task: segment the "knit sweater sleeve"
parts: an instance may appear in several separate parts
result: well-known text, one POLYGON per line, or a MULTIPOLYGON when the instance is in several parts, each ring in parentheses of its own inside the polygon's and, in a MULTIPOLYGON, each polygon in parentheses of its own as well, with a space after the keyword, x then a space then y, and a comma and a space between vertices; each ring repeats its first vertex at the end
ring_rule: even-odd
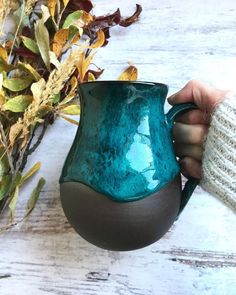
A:
POLYGON ((227 98, 220 104, 216 108, 213 114, 210 127, 204 147, 203 162, 203 177, 200 184, 204 189, 221 199, 225 204, 236 211, 236 95, 234 95, 229 98, 227 98))

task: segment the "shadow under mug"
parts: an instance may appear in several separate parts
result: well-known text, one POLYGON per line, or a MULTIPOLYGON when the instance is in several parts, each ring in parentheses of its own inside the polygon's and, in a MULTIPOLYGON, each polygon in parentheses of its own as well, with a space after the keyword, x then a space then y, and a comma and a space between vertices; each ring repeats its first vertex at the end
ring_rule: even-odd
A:
POLYGON ((163 111, 168 89, 167 85, 159 83, 126 81, 97 81, 79 84, 79 93, 81 109, 80 125, 69 153, 64 164, 60 180, 60 186, 61 202, 66 216, 73 227, 81 236, 91 243, 104 249, 120 251, 142 248, 160 239, 168 230, 185 206, 198 183, 196 179, 189 179, 182 190, 180 170, 173 148, 172 130, 176 117, 187 111, 196 109, 195 105, 191 103, 179 104, 172 107, 166 115, 163 111))

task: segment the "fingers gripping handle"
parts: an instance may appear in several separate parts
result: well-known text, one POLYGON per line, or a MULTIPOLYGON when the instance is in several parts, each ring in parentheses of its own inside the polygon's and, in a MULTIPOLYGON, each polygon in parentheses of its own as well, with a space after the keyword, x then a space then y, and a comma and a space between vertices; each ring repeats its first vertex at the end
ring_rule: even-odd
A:
MULTIPOLYGON (((192 103, 182 103, 184 104, 179 104, 175 105, 171 108, 167 114, 167 120, 170 127, 171 133, 173 128, 175 119, 180 115, 181 115, 186 112, 191 110, 198 109, 196 105, 192 103)), ((194 190, 198 184, 200 180, 190 177, 187 181, 182 192, 182 195, 180 207, 178 215, 180 214, 191 197, 194 190)))

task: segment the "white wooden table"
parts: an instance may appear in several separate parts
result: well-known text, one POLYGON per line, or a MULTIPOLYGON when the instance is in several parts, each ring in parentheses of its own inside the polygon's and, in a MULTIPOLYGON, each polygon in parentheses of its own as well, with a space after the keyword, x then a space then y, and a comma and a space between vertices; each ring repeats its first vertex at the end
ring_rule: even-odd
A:
MULTIPOLYGON (((41 175, 48 180, 35 210, 26 222, 0 235, 0 295, 51 295, 98 295, 192 295, 236 295, 236 215, 213 197, 198 188, 179 219, 162 240, 146 248, 131 252, 111 252, 99 249, 80 238, 69 226, 60 206, 58 180, 62 166, 75 134, 77 128, 59 119, 48 131, 44 141, 29 161, 29 166, 38 160, 42 161, 43 166, 37 177, 41 175)), ((180 1, 172 0, 147 1, 143 0, 116 1, 101 0, 96 2, 95 12, 100 13, 110 12, 119 6, 124 14, 130 14, 138 1, 144 7, 140 22, 126 29, 115 28, 109 45, 97 54, 96 63, 106 69, 102 79, 115 79, 126 66, 126 61, 132 61, 139 69, 139 79, 163 82, 169 84, 171 93, 176 91, 192 78, 197 78, 216 86, 225 88, 232 87, 236 82, 236 0, 184 0, 180 1)), ((35 178, 23 191, 21 197, 22 206, 35 184, 35 178)), ((18 219, 24 214, 19 206, 18 219)))

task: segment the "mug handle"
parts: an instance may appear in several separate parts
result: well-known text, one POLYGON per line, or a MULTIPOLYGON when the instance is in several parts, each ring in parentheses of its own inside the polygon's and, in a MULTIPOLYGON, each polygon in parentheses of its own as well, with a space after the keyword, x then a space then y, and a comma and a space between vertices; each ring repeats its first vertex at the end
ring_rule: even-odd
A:
MULTIPOLYGON (((176 117, 186 112, 191 110, 198 109, 198 108, 195 104, 191 103, 180 103, 182 104, 177 104, 172 107, 166 115, 167 116, 167 120, 170 130, 172 131, 176 117)), ((190 177, 185 184, 183 191, 182 189, 182 194, 180 207, 178 215, 180 214, 186 205, 192 195, 193 192, 196 187, 199 183, 199 180, 192 177, 190 177)))

